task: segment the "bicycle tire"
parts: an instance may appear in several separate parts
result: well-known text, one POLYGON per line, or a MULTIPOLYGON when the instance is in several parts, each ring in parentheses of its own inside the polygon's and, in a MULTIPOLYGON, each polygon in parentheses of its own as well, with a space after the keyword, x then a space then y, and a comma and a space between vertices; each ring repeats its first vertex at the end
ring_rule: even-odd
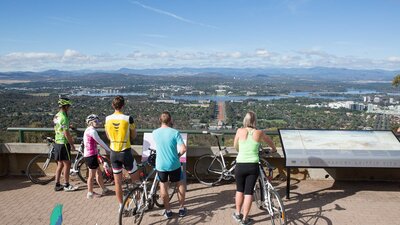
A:
POLYGON ((28 177, 31 181, 32 183, 44 185, 49 183, 55 179, 54 169, 53 172, 54 173, 50 173, 51 168, 50 166, 54 161, 57 165, 57 163, 54 159, 50 158, 49 159, 49 154, 42 154, 35 156, 29 163, 26 170, 26 172, 28 177))
POLYGON ((253 197, 256 204, 257 208, 262 209, 263 209, 263 203, 265 194, 263 192, 262 187, 262 183, 259 177, 254 187, 254 192, 253 197))
POLYGON ((136 187, 130 191, 124 198, 122 207, 119 212, 119 225, 126 224, 135 224, 139 225, 141 222, 143 218, 144 213, 146 209, 146 201, 143 188, 139 187, 136 187))
MULTIPOLYGON (((164 207, 164 203, 162 197, 161 199, 160 188, 160 182, 157 182, 157 187, 155 195, 153 196, 154 200, 154 202, 159 208, 163 208, 164 207)), ((168 191, 169 199, 170 200, 172 199, 176 192, 177 187, 176 183, 169 183, 169 187, 168 191)))
POLYGON ((223 167, 221 161, 214 155, 203 155, 195 162, 194 169, 194 173, 197 180, 201 183, 209 186, 213 186, 217 184, 222 180, 223 174, 223 167))
MULTIPOLYGON (((276 191, 272 189, 268 189, 268 193, 270 194, 266 195, 269 197, 268 204, 271 204, 272 213, 269 209, 269 205, 264 204, 262 207, 268 211, 271 218, 270 219, 272 225, 285 225, 287 224, 287 220, 283 203, 281 198, 277 191, 276 191)), ((265 200, 264 203, 266 203, 265 200)))
POLYGON ((87 183, 87 181, 89 174, 89 169, 86 164, 84 160, 84 158, 82 158, 78 164, 77 168, 78 172, 78 176, 82 182, 87 183))

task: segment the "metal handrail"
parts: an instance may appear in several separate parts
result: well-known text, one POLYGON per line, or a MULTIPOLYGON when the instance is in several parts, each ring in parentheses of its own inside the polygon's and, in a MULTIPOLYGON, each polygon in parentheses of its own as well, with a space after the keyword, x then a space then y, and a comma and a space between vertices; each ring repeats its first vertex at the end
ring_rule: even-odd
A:
MULTIPOLYGON (((54 132, 54 128, 38 128, 18 127, 9 127, 6 131, 13 132, 18 132, 19 136, 19 142, 22 143, 24 142, 24 133, 27 132, 54 132)), ((178 130, 182 133, 193 134, 204 134, 217 133, 221 133, 229 135, 234 135, 236 132, 236 130, 178 130)), ((149 133, 153 131, 155 129, 137 129, 137 133, 149 133)), ((276 129, 276 131, 266 131, 264 132, 268 135, 279 135, 279 133, 276 129)), ((84 132, 86 128, 76 128, 76 131, 80 132, 84 132)), ((100 132, 105 132, 104 128, 98 128, 97 130, 100 132)))

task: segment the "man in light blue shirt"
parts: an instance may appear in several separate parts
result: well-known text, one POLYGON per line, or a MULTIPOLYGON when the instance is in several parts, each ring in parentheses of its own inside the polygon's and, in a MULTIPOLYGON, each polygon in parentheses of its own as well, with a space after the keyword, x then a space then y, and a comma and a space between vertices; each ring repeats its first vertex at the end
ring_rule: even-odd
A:
POLYGON ((165 207, 165 217, 169 219, 172 218, 172 213, 169 202, 168 189, 168 181, 173 182, 177 182, 178 192, 178 198, 180 206, 179 212, 179 216, 182 217, 186 216, 187 210, 184 206, 185 194, 185 186, 182 180, 182 171, 179 158, 185 153, 187 149, 181 136, 180 132, 172 128, 172 118, 169 112, 165 111, 160 116, 161 127, 153 131, 153 138, 156 144, 157 151, 156 164, 156 169, 158 172, 158 177, 160 181, 160 191, 165 207))

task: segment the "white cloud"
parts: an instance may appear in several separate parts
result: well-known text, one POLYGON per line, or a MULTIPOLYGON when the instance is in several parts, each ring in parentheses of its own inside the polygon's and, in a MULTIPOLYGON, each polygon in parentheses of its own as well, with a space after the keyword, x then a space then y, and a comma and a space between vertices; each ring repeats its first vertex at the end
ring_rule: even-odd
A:
POLYGON ((164 51, 163 52, 159 52, 158 55, 159 56, 162 58, 165 58, 169 56, 169 53, 164 51))
POLYGON ((255 54, 260 57, 264 57, 265 58, 270 56, 270 54, 267 50, 263 49, 257 49, 255 54))
POLYGON ((394 56, 390 56, 392 57, 388 57, 388 59, 387 59, 389 62, 400 63, 400 57, 394 56))
POLYGON ((64 55, 63 58, 67 58, 80 57, 82 56, 79 52, 71 49, 67 49, 64 51, 64 55))
POLYGON ((242 55, 242 53, 238 52, 234 52, 229 55, 233 58, 240 58, 242 55))
POLYGON ((184 22, 191 24, 202 26, 206 27, 211 28, 217 29, 217 27, 211 25, 205 24, 187 19, 170 12, 148 6, 136 1, 131 1, 132 3, 140 6, 145 9, 155 12, 159 14, 165 15, 184 22))
POLYGON ((13 53, 10 53, 6 55, 5 54, 5 59, 12 60, 21 60, 28 59, 41 60, 52 59, 57 58, 57 54, 52 53, 38 52, 17 52, 13 53))
POLYGON ((0 55, 0 71, 30 70, 34 71, 50 69, 62 69, 66 70, 77 69, 93 69, 108 68, 117 69, 121 67, 146 68, 169 67, 278 67, 313 67, 317 66, 330 67, 336 67, 364 69, 389 69, 391 70, 400 69, 400 57, 392 56, 385 59, 379 59, 361 58, 353 56, 337 56, 321 50, 315 49, 280 53, 272 52, 262 48, 258 48, 253 51, 181 51, 177 50, 173 51, 134 51, 128 55, 109 54, 91 55, 85 54, 73 49, 67 49, 60 54, 47 52, 16 52, 3 55, 0 55))
POLYGON ((77 18, 65 17, 55 17, 51 16, 46 18, 48 18, 48 19, 59 22, 64 23, 68 23, 77 25, 81 25, 81 24, 80 20, 76 19, 77 18))
POLYGON ((336 58, 336 56, 332 54, 330 54, 321 50, 317 49, 311 49, 307 50, 301 50, 296 52, 298 53, 305 56, 309 57, 318 56, 316 57, 327 58, 336 58))
POLYGON ((127 55, 128 58, 134 58, 134 59, 146 57, 147 56, 143 53, 139 51, 136 51, 132 53, 127 55))
POLYGON ((61 60, 64 63, 77 64, 94 63, 98 63, 97 62, 96 56, 89 56, 82 54, 79 52, 75 50, 70 49, 66 49, 61 59, 61 60))

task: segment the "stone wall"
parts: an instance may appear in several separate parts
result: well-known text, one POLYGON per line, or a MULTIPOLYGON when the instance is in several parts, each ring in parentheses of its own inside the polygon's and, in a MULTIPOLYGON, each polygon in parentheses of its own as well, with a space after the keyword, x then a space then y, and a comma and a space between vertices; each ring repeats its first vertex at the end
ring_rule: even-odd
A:
MULTIPOLYGON (((380 168, 376 169, 366 168, 329 168, 327 169, 292 169, 291 174, 292 179, 302 180, 307 179, 323 180, 327 179, 344 180, 375 180, 396 181, 400 181, 400 169, 386 169, 380 168)), ((46 154, 48 151, 48 147, 46 144, 36 143, 7 143, 3 144, 0 144, 0 176, 24 176, 26 168, 30 160, 37 154, 46 154)), ((193 167, 198 157, 205 154, 216 153, 218 152, 218 147, 198 147, 188 146, 188 156, 187 171, 193 174, 193 167)), ((279 149, 278 152, 270 156, 268 160, 276 169, 274 172, 274 179, 286 180, 286 172, 283 152, 279 149)), ((236 158, 236 151, 232 148, 228 148, 225 157, 228 164, 236 158)), ((136 160, 140 162, 142 151, 142 146, 136 145, 133 147, 136 160)), ((100 151, 104 154, 104 149, 100 151)), ((77 149, 80 146, 76 145, 77 149)))

